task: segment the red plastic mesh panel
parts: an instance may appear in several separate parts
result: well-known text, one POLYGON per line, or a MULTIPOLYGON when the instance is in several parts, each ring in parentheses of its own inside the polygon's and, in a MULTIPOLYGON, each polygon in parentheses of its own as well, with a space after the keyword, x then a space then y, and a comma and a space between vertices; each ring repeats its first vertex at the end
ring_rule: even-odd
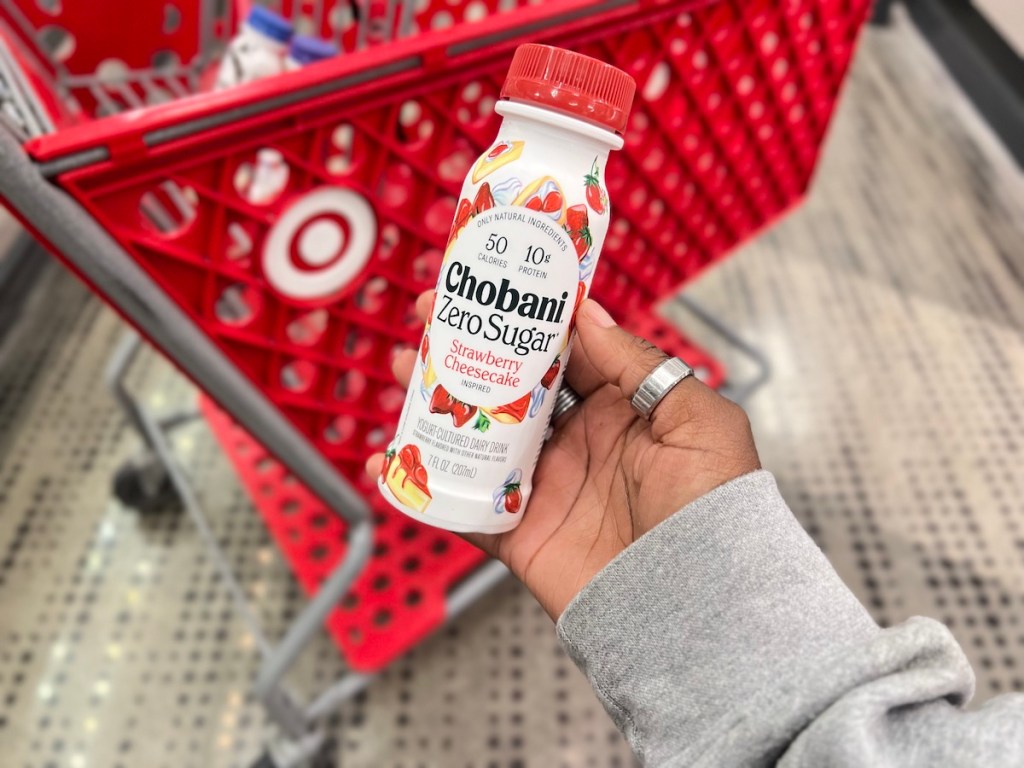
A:
MULTIPOLYGON (((444 622, 447 592, 485 559, 483 553, 453 534, 424 526, 396 512, 374 493, 376 523, 373 558, 328 621, 326 626, 352 668, 362 671, 376 671, 411 647, 444 622)), ((345 554, 347 547, 346 524, 307 490, 254 439, 204 396, 199 402, 210 427, 227 454, 270 531, 302 586, 311 594, 345 554)))
MULTIPOLYGON (((666 0, 586 13, 579 0, 566 0, 504 14, 483 25, 494 44, 462 54, 429 43, 435 33, 252 86, 266 98, 284 97, 298 84, 350 78, 363 62, 375 68, 369 81, 243 120, 217 114, 230 96, 202 97, 186 109, 95 122, 74 133, 41 139, 28 147, 40 159, 101 145, 112 159, 61 175, 57 181, 88 210, 294 424, 371 500, 377 495, 362 475, 364 458, 387 445, 405 396, 389 374, 389 358, 395 346, 416 345, 421 330, 412 310, 414 296, 434 282, 464 173, 498 130, 492 107, 515 45, 532 39, 570 47, 616 64, 636 76, 639 88, 623 151, 613 154, 607 176, 614 218, 591 292, 619 319, 708 368, 712 381, 720 380, 722 370, 651 314, 655 304, 800 200, 807 186, 868 0, 724 0, 717 2, 666 0), (318 296, 301 295, 271 280, 270 259, 298 280, 345 263, 359 267, 318 296), (148 132, 180 115, 212 121, 217 126, 147 147, 148 132), (554 17, 572 8, 577 19, 541 33, 513 33, 518 14, 532 22, 554 17), (315 226, 336 232, 305 253, 304 236, 315 226), (345 198, 341 214, 315 208, 323 195, 345 198), (272 184, 253 184, 262 166, 274 166, 272 184)), ((302 549, 285 549, 298 574, 310 566, 302 549)), ((445 2, 429 2, 424 13, 451 7, 445 2)))
POLYGON ((96 0, 89 2, 75 2, 71 0, 23 0, 4 4, 3 15, 22 37, 47 54, 53 63, 74 75, 91 74, 104 62, 118 62, 133 70, 146 69, 160 63, 163 57, 172 54, 182 63, 187 63, 200 52, 202 29, 202 2, 141 2, 137 0, 96 0))
POLYGON ((0 20, 48 65, 51 75, 63 74, 65 85, 88 115, 106 114, 180 97, 190 92, 194 82, 182 71, 217 40, 229 37, 229 6, 203 0, 88 0, 21 0, 0 5, 0 20))
MULTIPOLYGON (((306 34, 315 34, 336 41, 344 51, 354 51, 360 46, 373 46, 385 44, 395 39, 478 21, 497 13, 514 11, 519 6, 540 4, 535 0, 529 3, 518 0, 471 0, 451 2, 442 1, 416 0, 407 11, 402 10, 401 3, 387 0, 369 0, 357 8, 357 4, 344 0, 276 0, 271 6, 293 21, 297 29, 306 34)), ((248 4, 239 2, 239 10, 244 11, 248 4)))
POLYGON ((639 314, 632 317, 625 327, 632 333, 648 340, 669 355, 678 357, 686 361, 693 369, 697 377, 710 387, 717 389, 725 383, 725 372, 720 363, 704 350, 682 336, 676 328, 655 314, 639 314))

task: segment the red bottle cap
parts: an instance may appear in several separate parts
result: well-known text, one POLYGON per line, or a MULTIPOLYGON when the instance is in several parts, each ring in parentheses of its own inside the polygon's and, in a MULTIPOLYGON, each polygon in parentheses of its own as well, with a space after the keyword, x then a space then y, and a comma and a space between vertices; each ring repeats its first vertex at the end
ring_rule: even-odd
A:
POLYGON ((626 72, 593 58, 571 51, 541 44, 525 44, 517 49, 501 92, 501 98, 532 103, 577 117, 621 134, 625 127, 636 87, 635 81, 626 72))

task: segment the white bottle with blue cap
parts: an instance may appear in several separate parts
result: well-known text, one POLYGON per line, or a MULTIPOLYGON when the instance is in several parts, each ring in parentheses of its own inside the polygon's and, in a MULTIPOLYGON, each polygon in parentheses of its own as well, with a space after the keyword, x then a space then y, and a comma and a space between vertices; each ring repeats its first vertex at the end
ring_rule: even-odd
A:
POLYGON ((314 37, 302 35, 295 35, 292 40, 285 60, 284 67, 286 71, 292 71, 339 55, 339 48, 331 42, 314 37))
POLYGON ((293 27, 287 19, 261 6, 253 6, 240 31, 228 46, 221 63, 214 90, 220 90, 281 73, 284 67, 284 57, 293 33, 293 27))

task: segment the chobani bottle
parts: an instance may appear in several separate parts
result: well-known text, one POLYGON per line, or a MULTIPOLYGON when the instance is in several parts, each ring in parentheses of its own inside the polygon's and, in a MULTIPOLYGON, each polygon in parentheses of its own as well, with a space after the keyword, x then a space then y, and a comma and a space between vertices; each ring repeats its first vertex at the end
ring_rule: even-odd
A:
POLYGON ((531 44, 518 48, 495 109, 504 118, 495 142, 475 163, 464 183, 437 283, 437 290, 395 439, 389 445, 378 482, 383 494, 400 511, 431 525, 456 531, 501 532, 518 526, 531 495, 532 477, 570 351, 575 312, 588 291, 610 218, 603 170, 610 150, 619 149, 636 85, 629 75, 600 61, 563 49, 531 44))

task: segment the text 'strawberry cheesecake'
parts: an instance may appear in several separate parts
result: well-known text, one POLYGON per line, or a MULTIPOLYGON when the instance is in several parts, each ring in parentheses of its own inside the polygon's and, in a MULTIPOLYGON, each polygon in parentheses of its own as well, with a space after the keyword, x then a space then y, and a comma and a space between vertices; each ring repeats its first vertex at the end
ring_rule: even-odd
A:
POLYGON ((610 211, 604 175, 609 152, 619 148, 636 84, 628 74, 594 59, 550 46, 524 45, 517 50, 495 111, 504 116, 497 140, 476 160, 463 185, 441 266, 436 292, 395 438, 389 446, 378 484, 384 497, 399 510, 430 525, 462 532, 502 532, 517 526, 528 507, 534 470, 569 358, 576 311, 587 294, 608 228, 610 211))

